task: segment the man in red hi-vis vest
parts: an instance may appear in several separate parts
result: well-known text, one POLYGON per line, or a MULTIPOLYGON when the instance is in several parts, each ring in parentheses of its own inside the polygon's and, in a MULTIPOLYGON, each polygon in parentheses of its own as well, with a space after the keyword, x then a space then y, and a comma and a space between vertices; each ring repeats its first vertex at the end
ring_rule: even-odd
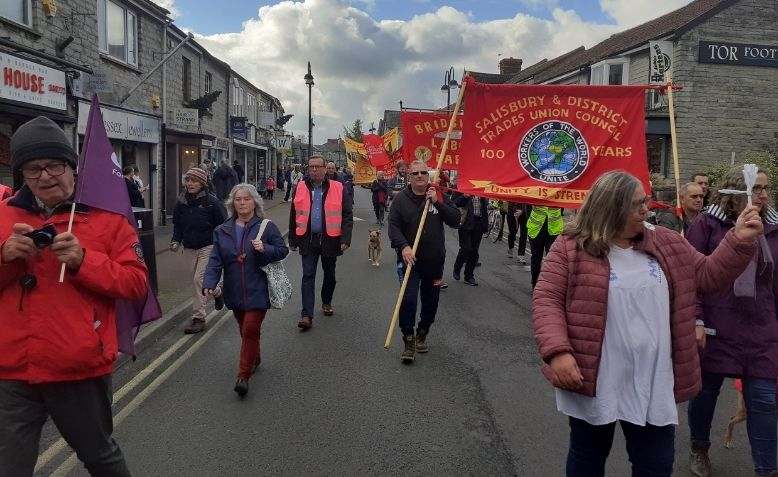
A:
POLYGON ((320 257, 324 274, 321 292, 322 308, 324 316, 333 316, 332 299, 336 283, 335 271, 337 257, 350 247, 353 225, 352 203, 342 184, 338 181, 327 179, 324 158, 319 155, 312 155, 309 160, 307 177, 297 184, 290 213, 289 232, 289 247, 292 251, 299 249, 302 260, 303 275, 301 287, 303 308, 298 326, 303 332, 311 328, 314 314, 315 296, 315 277, 320 257))

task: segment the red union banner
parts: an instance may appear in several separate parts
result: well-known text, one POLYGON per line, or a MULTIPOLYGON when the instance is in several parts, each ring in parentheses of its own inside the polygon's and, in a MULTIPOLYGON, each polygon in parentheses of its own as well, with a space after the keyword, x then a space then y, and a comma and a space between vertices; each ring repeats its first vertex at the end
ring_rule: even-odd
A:
MULTIPOLYGON (((437 167, 437 162, 449 125, 451 114, 444 112, 434 112, 402 111, 400 117, 400 123, 403 136, 403 159, 409 163, 415 160, 425 160, 431 168, 437 167)), ((458 120, 454 127, 442 168, 446 170, 458 170, 460 157, 459 144, 462 128, 462 116, 460 115, 458 120)))
POLYGON ((380 168, 382 167, 391 161, 386 152, 383 138, 375 134, 365 134, 363 137, 363 142, 366 148, 368 161, 376 168, 380 168))
POLYGON ((645 88, 640 86, 520 85, 494 85, 478 83, 467 77, 466 104, 460 153, 464 159, 460 163, 457 188, 464 193, 503 199, 510 199, 525 203, 570 208, 579 207, 593 183, 604 173, 613 170, 625 170, 640 179, 648 194, 649 188, 645 138, 644 109, 645 88))

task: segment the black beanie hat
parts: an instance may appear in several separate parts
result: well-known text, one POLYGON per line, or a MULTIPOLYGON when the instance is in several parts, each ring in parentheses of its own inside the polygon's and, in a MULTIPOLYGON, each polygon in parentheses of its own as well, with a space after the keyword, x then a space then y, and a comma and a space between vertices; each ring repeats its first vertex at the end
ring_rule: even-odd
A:
POLYGON ((77 163, 77 155, 66 134, 53 120, 43 116, 39 116, 20 126, 13 135, 10 142, 11 154, 11 163, 13 172, 19 172, 24 163, 38 159, 60 159, 66 161, 75 171, 77 163))

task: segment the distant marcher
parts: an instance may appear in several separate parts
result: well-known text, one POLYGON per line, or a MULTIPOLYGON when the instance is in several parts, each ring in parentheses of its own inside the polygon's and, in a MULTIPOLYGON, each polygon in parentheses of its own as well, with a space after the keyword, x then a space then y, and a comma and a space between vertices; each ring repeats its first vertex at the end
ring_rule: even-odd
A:
MULTIPOLYGON (((185 257, 192 263, 191 277, 194 288, 191 323, 184 331, 188 334, 201 333, 205 328, 206 300, 202 293, 204 273, 213 247, 214 230, 225 221, 226 212, 222 203, 207 190, 207 172, 200 168, 191 168, 185 175, 185 191, 178 199, 173 212, 173 233, 170 250, 175 252, 183 245, 185 257)), ((221 309, 224 304, 219 287, 214 287, 215 309, 221 309)))
MULTIPOLYGON (((691 402, 688 408, 688 419, 691 441, 690 470, 694 476, 711 476, 711 465, 708 451, 711 445, 710 432, 720 389, 725 378, 741 378, 743 383, 743 397, 747 413, 747 431, 756 476, 775 476, 777 471, 778 415, 776 408, 776 382, 778 378, 778 314, 775 309, 778 298, 778 268, 775 261, 778 256, 778 213, 770 205, 769 182, 766 173, 760 170, 753 188, 753 203, 765 223, 764 236, 760 237, 757 253, 744 272, 722 292, 700 294, 696 337, 702 350, 702 390, 691 402)), ((712 196, 711 205, 691 226, 687 232, 688 241, 701 253, 707 255, 714 254, 740 226, 739 217, 747 205, 746 195, 730 195, 716 192, 712 196)), ((745 190, 742 166, 729 171, 719 189, 745 190)))
POLYGON ((273 198, 274 192, 276 188, 276 184, 275 179, 271 176, 267 178, 265 185, 266 189, 266 193, 268 200, 273 200, 273 198))
POLYGON ((290 195, 293 188, 292 185, 292 170, 291 166, 287 166, 287 167, 284 173, 285 189, 285 194, 284 201, 287 202, 289 201, 290 195))
POLYGON ((245 178, 245 173, 244 169, 240 164, 238 160, 234 160, 233 162, 233 166, 232 166, 237 176, 238 180, 239 183, 243 183, 246 179, 245 178))
POLYGON ((319 154, 310 157, 308 168, 309 178, 298 182, 290 211, 289 228, 289 247, 292 251, 299 249, 302 260, 303 275, 301 284, 302 298, 302 311, 298 327, 303 331, 310 329, 313 323, 315 299, 315 279, 320 258, 324 274, 321 292, 322 308, 324 316, 331 316, 335 313, 332 304, 336 281, 336 266, 337 258, 350 247, 353 225, 352 205, 343 187, 339 182, 327 179, 324 160, 319 154))
POLYGON ((527 222, 528 214, 526 205, 509 202, 507 215, 506 219, 508 224, 508 245, 507 258, 514 258, 514 248, 518 235, 518 248, 516 254, 517 262, 522 265, 526 265, 527 262, 525 257, 526 251, 526 245, 528 236, 527 229, 527 222))
POLYGON ((531 286, 534 288, 541 270, 544 255, 547 254, 558 235, 562 232, 564 225, 561 208, 557 208, 542 206, 532 206, 527 222, 527 234, 530 240, 531 256, 530 262, 531 282, 531 286))
POLYGON ((229 164, 227 160, 222 160, 219 166, 213 174, 213 182, 214 192, 217 198, 222 201, 226 200, 230 192, 239 181, 238 174, 229 164))
POLYGON ((261 327, 270 306, 267 278, 261 267, 285 258, 289 251, 279 230, 273 222, 268 221, 261 237, 256 237, 265 218, 262 199, 253 185, 243 183, 234 187, 226 202, 230 218, 215 230, 213 244, 203 282, 203 295, 213 296, 220 291, 218 285, 223 271, 224 279, 221 291, 226 307, 234 312, 242 339, 237 379, 234 390, 241 398, 248 393, 248 382, 261 362, 260 345, 261 327))
POLYGON ((388 186, 383 171, 378 171, 376 180, 371 184, 372 200, 374 211, 376 217, 377 225, 383 226, 388 194, 388 186))
POLYGON ((567 476, 604 476, 617 422, 621 425, 634 476, 670 477, 673 471, 675 429, 678 423, 677 403, 692 399, 701 389, 698 348, 695 338, 695 320, 698 292, 714 292, 730 286, 751 260, 763 227, 756 208, 743 211, 734 227, 709 257, 697 252, 680 234, 645 223, 649 198, 636 178, 624 172, 609 172, 600 177, 592 187, 574 221, 554 243, 541 271, 532 299, 534 333, 543 363, 543 374, 555 387, 557 409, 569 417, 570 435, 566 468, 567 476))
POLYGON ((401 355, 401 361, 408 363, 414 361, 416 352, 423 353, 428 352, 427 336, 436 316, 446 254, 444 224, 453 227, 459 226, 460 216, 459 210, 440 193, 435 187, 430 185, 429 169, 425 161, 414 161, 410 167, 410 186, 401 191, 392 202, 389 219, 389 234, 391 245, 402 257, 405 266, 413 264, 399 313, 399 325, 403 335, 404 349, 401 355), (420 222, 421 212, 428 197, 431 202, 416 253, 412 249, 420 222), (417 303, 419 296, 421 301, 418 326, 416 326, 417 303))
POLYGON ((395 164, 395 173, 394 177, 390 178, 388 182, 389 193, 388 202, 391 206, 391 200, 407 187, 408 183, 408 178, 406 174, 406 163, 402 160, 398 160, 395 164))
POLYGON ((697 183, 702 189, 703 197, 703 207, 707 207, 710 201, 711 195, 710 186, 710 182, 708 174, 700 172, 692 175, 691 182, 697 183))
POLYGON ((303 180, 303 173, 299 170, 299 166, 295 165, 293 169, 290 174, 290 183, 291 185, 287 191, 285 201, 289 201, 292 193, 296 191, 297 186, 299 182, 303 180))
POLYGON ((466 210, 465 218, 458 231, 459 241, 459 251, 454 264, 453 276, 455 280, 460 280, 462 268, 464 267, 464 283, 473 286, 479 285, 475 279, 474 272, 480 258, 479 249, 484 233, 488 228, 488 202, 485 198, 460 194, 454 198, 454 204, 461 209, 466 210))
POLYGON ((124 178, 130 200, 131 206, 135 208, 145 208, 145 202, 137 184, 133 178, 134 170, 132 166, 127 166, 123 168, 124 178))
POLYGON ((138 186, 139 190, 142 194, 149 190, 149 186, 145 185, 144 184, 140 176, 140 172, 138 166, 134 164, 133 169, 133 179, 136 183, 138 186))
POLYGON ((693 222, 699 215, 703 207, 704 196, 701 187, 693 181, 682 186, 680 195, 681 205, 682 219, 678 217, 674 209, 657 212, 652 223, 668 228, 677 232, 685 234, 693 222))
POLYGON ((330 161, 326 163, 326 175, 327 179, 332 180, 340 181, 340 176, 338 172, 337 173, 337 168, 335 163, 331 161, 330 161))

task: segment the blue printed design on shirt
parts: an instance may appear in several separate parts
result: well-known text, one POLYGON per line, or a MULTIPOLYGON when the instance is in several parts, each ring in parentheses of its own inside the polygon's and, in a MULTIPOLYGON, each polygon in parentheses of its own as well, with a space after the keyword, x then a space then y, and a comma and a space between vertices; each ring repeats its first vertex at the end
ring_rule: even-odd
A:
POLYGON ((648 258, 648 272, 651 277, 655 279, 658 283, 662 283, 662 274, 658 262, 653 258, 648 258))
POLYGON ((614 282, 618 280, 618 276, 616 274, 612 269, 610 272, 610 282, 614 282))

